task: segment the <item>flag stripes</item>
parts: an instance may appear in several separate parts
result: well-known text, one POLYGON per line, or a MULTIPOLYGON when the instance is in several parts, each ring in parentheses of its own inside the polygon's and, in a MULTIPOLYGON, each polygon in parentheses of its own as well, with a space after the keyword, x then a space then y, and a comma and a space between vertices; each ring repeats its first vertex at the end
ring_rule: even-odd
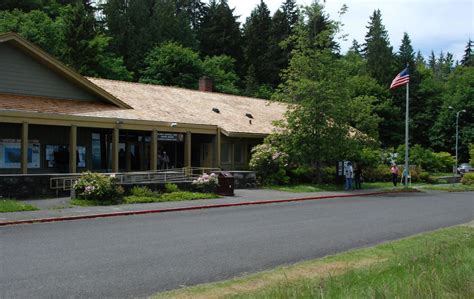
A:
POLYGON ((390 89, 394 89, 405 84, 409 83, 409 78, 410 78, 407 67, 405 69, 396 76, 393 80, 390 86, 390 89))

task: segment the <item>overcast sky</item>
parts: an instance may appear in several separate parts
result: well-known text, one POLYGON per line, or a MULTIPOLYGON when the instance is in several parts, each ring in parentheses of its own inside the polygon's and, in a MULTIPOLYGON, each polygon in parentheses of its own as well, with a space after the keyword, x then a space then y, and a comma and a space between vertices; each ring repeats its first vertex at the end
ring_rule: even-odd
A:
MULTIPOLYGON (((383 23, 388 31, 392 45, 396 52, 405 31, 409 34, 415 51, 421 50, 426 58, 432 50, 438 55, 440 51, 453 53, 457 60, 461 59, 467 41, 474 38, 474 0, 363 0, 326 0, 326 10, 330 15, 332 19, 338 19, 338 12, 344 3, 350 8, 341 20, 344 25, 344 33, 348 34, 347 41, 341 42, 342 50, 345 52, 355 38, 359 43, 363 43, 369 18, 373 11, 378 8, 382 13, 383 23)), ((241 16, 240 22, 245 22, 245 18, 250 15, 251 11, 261 0, 228 0, 229 6, 235 9, 235 14, 241 16)), ((280 7, 283 0, 265 0, 272 14, 280 7)), ((298 4, 303 5, 310 4, 313 0, 297 0, 298 4)))

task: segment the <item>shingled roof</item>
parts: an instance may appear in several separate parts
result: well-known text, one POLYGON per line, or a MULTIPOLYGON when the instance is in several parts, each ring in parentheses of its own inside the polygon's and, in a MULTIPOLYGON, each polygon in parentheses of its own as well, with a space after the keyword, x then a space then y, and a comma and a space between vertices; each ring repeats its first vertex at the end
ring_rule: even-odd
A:
POLYGON ((78 113, 80 115, 107 117, 115 117, 127 119, 152 120, 201 124, 218 125, 227 135, 250 134, 269 134, 274 130, 273 121, 282 119, 287 108, 284 104, 271 102, 260 99, 209 92, 205 92, 174 87, 92 78, 87 79, 133 108, 134 109, 115 109, 92 112, 78 113))

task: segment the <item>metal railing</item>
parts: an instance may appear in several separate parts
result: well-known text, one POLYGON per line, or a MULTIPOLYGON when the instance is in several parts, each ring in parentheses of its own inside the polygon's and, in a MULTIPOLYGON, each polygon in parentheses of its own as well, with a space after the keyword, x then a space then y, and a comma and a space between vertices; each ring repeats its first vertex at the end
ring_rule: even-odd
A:
MULTIPOLYGON (((118 185, 130 185, 147 183, 152 184, 176 183, 191 182, 196 179, 201 175, 205 173, 219 172, 220 168, 208 168, 187 167, 183 168, 179 168, 151 171, 135 172, 113 173, 101 173, 104 175, 114 177, 118 185)), ((66 190, 64 191, 72 190, 72 187, 76 181, 80 178, 80 175, 72 175, 68 176, 50 178, 50 188, 58 190, 66 190)))

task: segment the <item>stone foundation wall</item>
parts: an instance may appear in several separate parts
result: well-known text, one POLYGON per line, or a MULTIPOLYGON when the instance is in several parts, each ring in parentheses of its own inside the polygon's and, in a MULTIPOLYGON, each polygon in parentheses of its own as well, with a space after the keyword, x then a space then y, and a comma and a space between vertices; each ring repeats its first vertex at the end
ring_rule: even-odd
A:
POLYGON ((59 175, 0 175, 0 198, 29 199, 51 198, 58 197, 70 196, 70 191, 54 190, 50 189, 50 179, 53 177, 59 175))

